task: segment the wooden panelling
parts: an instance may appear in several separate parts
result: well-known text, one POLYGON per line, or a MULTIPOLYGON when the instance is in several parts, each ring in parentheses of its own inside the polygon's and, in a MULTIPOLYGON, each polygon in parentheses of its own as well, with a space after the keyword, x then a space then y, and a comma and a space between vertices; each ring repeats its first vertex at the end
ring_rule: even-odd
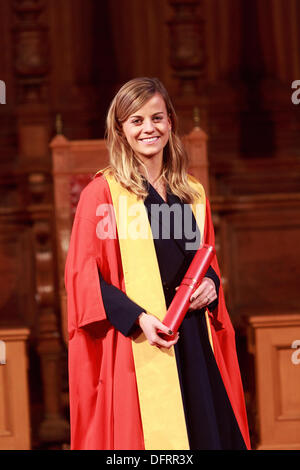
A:
POLYGON ((11 220, 9 221, 8 213, 4 216, 3 211, 0 215, 0 256, 0 325, 16 325, 23 324, 33 326, 36 318, 36 309, 34 300, 35 288, 35 277, 33 261, 34 253, 34 249, 31 230, 27 221, 22 221, 23 215, 18 213, 11 213, 11 220))
POLYGON ((213 210, 218 215, 220 222, 218 230, 220 231, 223 272, 228 281, 227 292, 229 309, 236 322, 241 321, 243 316, 251 314, 263 314, 281 310, 294 312, 300 310, 300 301, 298 293, 298 282, 300 275, 300 249, 298 241, 300 237, 300 195, 269 194, 264 196, 240 197, 221 199, 213 199, 213 210))
POLYGON ((300 364, 293 360, 294 349, 292 347, 294 341, 300 339, 300 314, 294 314, 284 313, 280 315, 254 316, 249 318, 249 348, 254 353, 256 369, 256 389, 258 416, 259 441, 256 448, 268 450, 277 449, 285 450, 300 449, 300 364))
POLYGON ((6 348, 6 363, 0 365, 0 450, 26 450, 30 449, 31 443, 30 432, 29 409, 28 379, 27 374, 27 355, 26 344, 29 334, 29 329, 0 329, 0 339, 5 342, 6 348))

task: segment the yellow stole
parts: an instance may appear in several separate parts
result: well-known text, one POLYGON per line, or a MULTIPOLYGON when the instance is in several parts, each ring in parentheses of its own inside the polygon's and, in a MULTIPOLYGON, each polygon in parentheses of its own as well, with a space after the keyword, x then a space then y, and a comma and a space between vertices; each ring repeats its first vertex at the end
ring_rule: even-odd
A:
MULTIPOLYGON (((159 349, 150 345, 142 332, 138 337, 133 339, 132 344, 145 445, 146 450, 166 450, 189 449, 185 420, 174 349, 159 349)), ((110 175, 105 175, 112 196, 118 232, 126 292, 129 297, 146 311, 162 320, 166 312, 166 307, 163 289, 151 230, 144 202, 123 187, 110 175)), ((200 232, 203 237, 205 217, 205 193, 202 185, 193 178, 189 176, 189 184, 197 190, 199 197, 192 207, 200 232)))

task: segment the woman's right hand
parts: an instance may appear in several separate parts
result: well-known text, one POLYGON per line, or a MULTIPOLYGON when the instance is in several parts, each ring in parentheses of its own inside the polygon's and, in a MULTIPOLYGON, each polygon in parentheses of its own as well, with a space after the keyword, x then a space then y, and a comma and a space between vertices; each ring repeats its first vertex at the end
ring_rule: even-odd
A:
POLYGON ((173 339, 169 341, 165 340, 159 335, 158 331, 162 332, 168 336, 173 336, 173 332, 169 330, 169 328, 162 323, 158 318, 153 315, 142 312, 139 316, 137 322, 141 328, 145 335, 148 341, 151 346, 155 346, 159 348, 163 347, 169 349, 176 344, 179 338, 179 334, 178 331, 173 339))

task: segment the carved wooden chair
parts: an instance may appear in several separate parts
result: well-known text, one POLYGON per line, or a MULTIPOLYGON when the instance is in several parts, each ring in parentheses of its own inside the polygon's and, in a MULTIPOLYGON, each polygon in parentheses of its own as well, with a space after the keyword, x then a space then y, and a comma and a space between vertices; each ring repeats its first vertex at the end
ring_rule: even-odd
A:
MULTIPOLYGON (((64 282, 64 270, 74 215, 81 191, 99 169, 104 168, 108 163, 108 153, 104 140, 79 140, 70 141, 61 134, 54 137, 50 145, 52 153, 56 231, 58 262, 59 289, 62 325, 62 335, 67 344, 67 320, 66 297, 64 282)), ((207 195, 209 190, 207 151, 207 136, 197 125, 190 133, 182 138, 190 160, 189 173, 196 177, 204 185, 207 195)))

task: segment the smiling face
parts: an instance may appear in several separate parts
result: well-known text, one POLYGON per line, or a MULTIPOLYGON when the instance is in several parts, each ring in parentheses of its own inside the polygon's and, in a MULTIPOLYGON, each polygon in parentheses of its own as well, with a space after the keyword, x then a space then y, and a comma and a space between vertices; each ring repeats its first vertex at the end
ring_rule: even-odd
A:
POLYGON ((155 158, 162 162, 163 150, 167 143, 169 138, 169 132, 171 128, 171 122, 168 115, 165 102, 160 93, 155 93, 141 108, 127 118, 122 127, 127 141, 137 157, 141 159, 145 164, 150 159, 155 158))

